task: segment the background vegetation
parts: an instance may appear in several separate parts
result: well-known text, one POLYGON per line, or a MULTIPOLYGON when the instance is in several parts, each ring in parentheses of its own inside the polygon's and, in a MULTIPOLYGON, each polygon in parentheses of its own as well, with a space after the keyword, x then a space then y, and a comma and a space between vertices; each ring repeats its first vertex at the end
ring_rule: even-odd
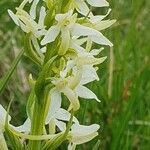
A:
MULTIPOLYGON (((117 18, 117 23, 111 28, 106 30, 104 33, 114 44, 113 53, 114 51, 114 62, 112 86, 112 94, 108 94, 108 85, 110 82, 109 78, 110 66, 109 68, 110 60, 110 51, 107 46, 103 54, 108 56, 107 62, 100 66, 99 73, 101 80, 89 85, 101 100, 100 104, 94 101, 81 101, 81 109, 77 115, 81 123, 86 124, 97 123, 101 125, 100 134, 96 139, 89 143, 78 147, 78 149, 92 150, 95 144, 95 143, 100 144, 99 149, 106 150, 150 150, 150 27, 150 15, 149 17, 150 4, 150 0, 109 0, 112 10, 110 18, 117 18)), ((15 125, 19 125, 26 119, 25 108, 26 101, 30 90, 28 84, 28 76, 30 72, 34 74, 39 70, 24 56, 3 93, 0 97, 0 103, 7 107, 11 99, 13 99, 13 104, 11 108, 12 122, 15 125)), ((14 24, 10 19, 7 13, 7 8, 14 10, 15 7, 18 6, 21 0, 1 0, 0 3, 0 77, 2 77, 9 68, 11 64, 23 46, 23 33, 14 24)), ((106 10, 102 9, 96 9, 95 12, 100 13, 106 10)), ((63 145, 60 149, 64 149, 63 145)))

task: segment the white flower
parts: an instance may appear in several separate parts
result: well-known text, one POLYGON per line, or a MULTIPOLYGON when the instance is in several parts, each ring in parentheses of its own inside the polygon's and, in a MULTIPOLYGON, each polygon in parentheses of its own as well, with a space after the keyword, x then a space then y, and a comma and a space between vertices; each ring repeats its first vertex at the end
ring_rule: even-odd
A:
POLYGON ((44 45, 48 43, 50 43, 54 41, 55 41, 55 40, 59 34, 60 32, 61 34, 61 44, 60 48, 59 53, 63 53, 62 54, 66 52, 69 47, 70 41, 70 37, 71 35, 70 30, 76 21, 77 17, 77 16, 75 13, 73 16, 73 11, 71 10, 65 14, 57 14, 55 18, 57 22, 57 24, 53 26, 50 27, 46 34, 44 38, 41 42, 42 45, 44 45))
MULTIPOLYGON (((16 25, 20 26, 23 31, 27 33, 31 32, 32 33, 33 33, 35 37, 38 37, 36 38, 43 36, 41 35, 45 35, 46 29, 45 31, 44 21, 46 14, 45 6, 44 8, 42 5, 40 12, 38 24, 34 19, 36 18, 35 13, 32 13, 35 11, 33 11, 30 16, 26 11, 25 11, 19 7, 15 9, 17 10, 16 14, 15 14, 10 10, 8 10, 8 12, 11 18, 12 18, 16 25)), ((34 9, 36 8, 34 3, 37 1, 34 1, 33 3, 34 9)), ((33 9, 32 7, 31 11, 33 9)))
POLYGON ((58 23, 55 25, 51 27, 50 27, 46 34, 44 38, 41 42, 42 45, 44 45, 51 42, 55 41, 55 40, 61 31, 61 44, 60 49, 58 53, 63 54, 65 54, 70 45, 71 37, 78 37, 78 38, 82 36, 89 36, 92 40, 94 42, 98 44, 100 44, 112 46, 112 43, 105 37, 101 33, 96 30, 89 27, 84 26, 77 23, 76 22, 77 18, 76 14, 72 15, 73 13, 73 12, 71 9, 68 13, 64 14, 57 14, 55 18, 58 23))
POLYGON ((71 10, 72 9, 76 9, 79 13, 85 16, 90 15, 88 16, 93 16, 92 12, 90 12, 90 10, 87 4, 86 3, 86 2, 90 4, 91 6, 96 7, 102 7, 109 6, 109 3, 105 0, 85 0, 87 1, 83 0, 73 0, 71 4, 70 5, 71 10))
POLYGON ((100 127, 98 124, 95 124, 88 126, 81 125, 77 124, 73 124, 71 130, 69 134, 68 139, 70 142, 69 147, 68 145, 68 150, 74 150, 76 146, 77 145, 78 145, 88 142, 94 138, 98 135, 98 132, 97 132, 100 127))
MULTIPOLYGON (((54 134, 55 132, 56 125, 60 130, 61 131, 65 131, 66 129, 66 123, 62 122, 65 121, 69 121, 71 116, 71 114, 67 111, 66 110, 61 108, 61 95, 56 89, 52 89, 50 93, 51 93, 50 99, 50 103, 49 110, 47 115, 46 122, 45 124, 49 124, 49 129, 51 134, 54 134)), ((73 118, 73 122, 78 122, 76 118, 74 116, 73 118)))

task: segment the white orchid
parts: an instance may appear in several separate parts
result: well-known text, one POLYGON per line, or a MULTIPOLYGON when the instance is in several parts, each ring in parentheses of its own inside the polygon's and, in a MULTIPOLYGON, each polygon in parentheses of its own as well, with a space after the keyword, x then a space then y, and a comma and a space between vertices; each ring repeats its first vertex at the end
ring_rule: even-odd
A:
POLYGON ((8 12, 11 18, 12 18, 16 25, 20 26, 23 31, 27 33, 33 33, 34 36, 38 38, 42 36, 43 35, 45 35, 46 29, 45 31, 44 21, 46 14, 46 12, 45 7, 42 6, 40 10, 39 19, 38 23, 35 21, 36 17, 36 8, 37 2, 38 1, 34 0, 33 4, 31 8, 31 15, 30 15, 25 11, 21 8, 24 6, 16 8, 17 11, 15 15, 11 10, 8 10, 8 12))
POLYGON ((61 31, 61 44, 59 52, 61 54, 65 54, 69 47, 71 39, 71 37, 78 37, 78 38, 82 36, 89 36, 92 40, 94 42, 100 44, 112 46, 112 43, 105 37, 101 33, 96 30, 89 27, 84 26, 77 23, 76 24, 77 16, 75 13, 73 16, 73 11, 71 10, 65 14, 57 14, 55 18, 57 22, 57 24, 53 26, 50 27, 45 36, 41 42, 42 45, 44 45, 51 42, 55 41, 55 40, 61 31))
MULTIPOLYGON (((50 93, 50 104, 46 120, 45 124, 49 124, 49 130, 51 134, 54 134, 55 132, 56 125, 60 130, 61 131, 67 130, 66 129, 66 123, 62 121, 69 121, 71 116, 71 114, 67 111, 65 109, 61 108, 61 104, 62 100, 60 92, 59 93, 56 89, 52 89, 50 93)), ((78 122, 76 118, 74 116, 73 118, 73 122, 78 122)))
POLYGON ((109 6, 109 3, 105 0, 72 0, 70 3, 70 9, 75 9, 81 14, 85 16, 90 15, 88 16, 93 16, 93 15, 88 6, 87 3, 94 7, 105 7, 109 6))
POLYGON ((95 124, 88 126, 81 125, 77 124, 73 124, 71 130, 69 134, 68 139, 70 142, 69 147, 68 145, 68 150, 74 150, 77 144, 78 145, 79 145, 87 142, 91 140, 97 136, 98 134, 97 130, 98 131, 100 127, 98 124, 95 124))

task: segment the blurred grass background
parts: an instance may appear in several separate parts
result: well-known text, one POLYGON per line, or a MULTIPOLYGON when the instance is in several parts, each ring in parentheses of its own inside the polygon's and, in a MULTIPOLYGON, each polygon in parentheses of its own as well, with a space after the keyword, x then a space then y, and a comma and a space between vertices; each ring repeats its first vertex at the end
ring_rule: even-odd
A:
MULTIPOLYGON (((109 68, 110 58, 110 51, 108 47, 102 54, 108 56, 107 61, 101 65, 99 71, 100 81, 89 85, 89 86, 98 96, 101 100, 100 104, 94 101, 89 101, 81 100, 81 107, 82 107, 77 115, 81 123, 88 124, 97 123, 101 125, 99 136, 91 142, 82 146, 77 147, 77 149, 82 149, 89 150, 93 149, 95 143, 99 140, 100 145, 98 149, 103 150, 150 150, 150 14, 149 16, 150 8, 150 0, 109 0, 112 11, 109 17, 110 19, 116 18, 118 22, 109 29, 105 30, 104 34, 114 43, 113 53, 114 51, 114 62, 112 86, 112 95, 108 97, 109 68)), ((16 125, 19 125, 26 119, 25 108, 26 101, 30 90, 28 84, 28 74, 37 72, 36 67, 25 57, 23 57, 5 90, 0 97, 0 104, 4 104, 5 109, 12 98, 14 101, 11 110, 11 114, 13 117, 12 123, 16 125)), ((12 62, 18 53, 23 48, 22 42, 23 44, 22 38, 23 34, 10 19, 7 13, 8 8, 13 10, 20 4, 21 0, 1 0, 0 3, 0 77, 2 77, 9 68, 12 62)), ((96 13, 101 13, 101 9, 96 9, 96 13)), ((60 149, 64 149, 63 145, 60 149)))

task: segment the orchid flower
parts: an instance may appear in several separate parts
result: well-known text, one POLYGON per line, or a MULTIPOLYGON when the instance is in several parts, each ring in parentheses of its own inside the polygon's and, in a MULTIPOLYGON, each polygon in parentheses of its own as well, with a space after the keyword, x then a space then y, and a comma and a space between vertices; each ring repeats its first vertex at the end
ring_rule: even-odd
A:
POLYGON ((77 124, 73 124, 69 135, 68 138, 68 139, 70 142, 68 148, 68 150, 74 150, 77 144, 78 145, 79 145, 87 142, 91 140, 97 136, 98 134, 98 132, 97 132, 100 127, 98 124, 95 124, 88 126, 81 125, 77 124))
POLYGON ((91 37, 92 41, 96 42, 95 43, 107 45, 112 46, 112 43, 99 32, 96 30, 89 27, 84 26, 77 23, 76 24, 77 16, 75 13, 73 16, 73 11, 71 10, 65 14, 57 14, 55 18, 57 22, 57 24, 55 25, 50 27, 45 36, 41 42, 42 45, 44 45, 51 42, 55 41, 55 40, 61 31, 61 41, 60 52, 61 54, 65 54, 69 47, 71 39, 71 37, 78 37, 78 38, 82 36, 87 36, 91 37))
MULTIPOLYGON (((62 103, 61 95, 57 90, 53 89, 52 89, 50 93, 51 97, 50 95, 50 104, 46 120, 45 124, 49 124, 49 129, 51 134, 53 133, 54 135, 55 131, 55 127, 57 126, 60 130, 61 131, 67 130, 66 129, 66 123, 62 122, 65 121, 69 121, 69 120, 71 116, 71 114, 67 111, 65 109, 61 108, 61 101, 62 103)), ((76 118, 74 116, 73 118, 73 122, 78 122, 76 118)))
POLYGON ((94 7, 105 7, 109 6, 109 3, 105 0, 72 0, 71 4, 70 5, 71 10, 72 9, 76 9, 79 13, 85 16, 87 16, 89 13, 89 16, 93 16, 92 12, 90 12, 90 10, 87 4, 87 3, 94 7))
MULTIPOLYGON (((40 10, 40 12, 38 24, 35 20, 36 17, 34 12, 30 13, 32 14, 30 15, 20 7, 16 8, 17 11, 15 15, 11 10, 8 10, 8 12, 10 16, 16 25, 20 26, 23 31, 27 33, 33 33, 34 36, 38 38, 42 36, 43 35, 45 35, 46 29, 45 31, 44 21, 46 14, 46 12, 45 7, 42 6, 40 10)), ((37 1, 35 0, 33 3, 34 8, 36 8, 35 2, 37 1)), ((32 8, 31 10, 33 10, 32 8)))

